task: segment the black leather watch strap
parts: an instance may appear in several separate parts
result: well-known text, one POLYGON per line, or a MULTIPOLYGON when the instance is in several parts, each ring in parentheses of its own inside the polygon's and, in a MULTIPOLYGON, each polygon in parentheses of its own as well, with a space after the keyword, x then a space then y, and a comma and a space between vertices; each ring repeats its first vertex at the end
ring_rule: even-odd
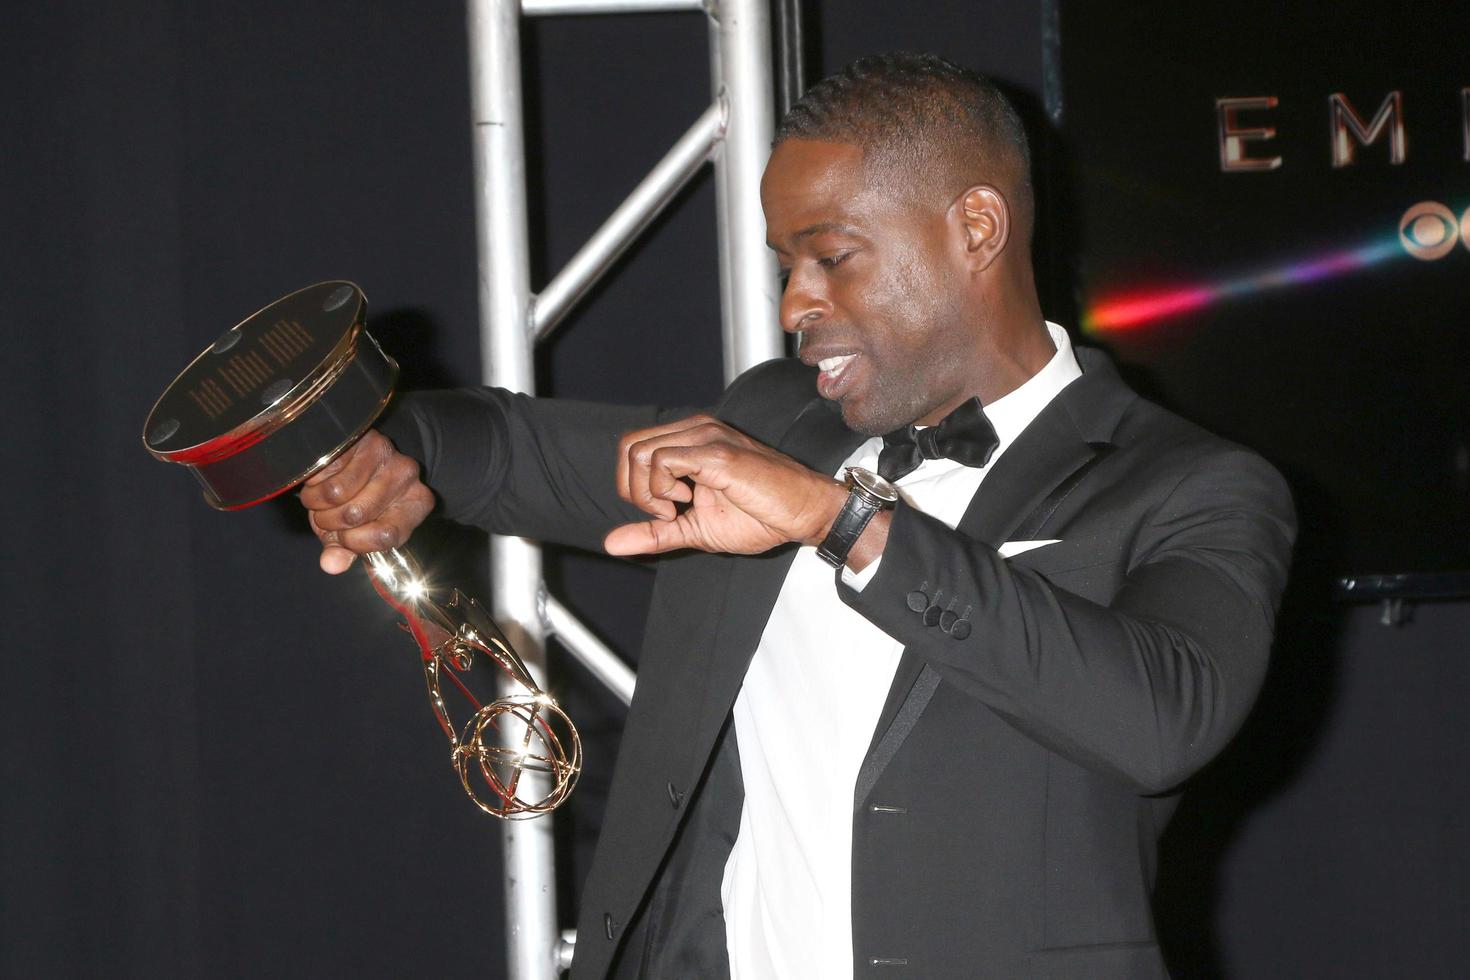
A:
POLYGON ((847 500, 835 519, 830 531, 817 550, 817 555, 835 568, 840 568, 845 564, 848 554, 872 519, 879 511, 891 508, 896 500, 896 493, 889 484, 868 471, 853 467, 847 471, 846 482, 850 492, 847 500), (875 486, 873 490, 863 486, 864 481, 875 486), (855 479, 854 471, 860 473, 864 480, 855 479))
POLYGON ((855 491, 850 492, 847 500, 835 520, 829 533, 817 549, 817 555, 836 569, 843 566, 850 551, 868 524, 881 507, 855 491))

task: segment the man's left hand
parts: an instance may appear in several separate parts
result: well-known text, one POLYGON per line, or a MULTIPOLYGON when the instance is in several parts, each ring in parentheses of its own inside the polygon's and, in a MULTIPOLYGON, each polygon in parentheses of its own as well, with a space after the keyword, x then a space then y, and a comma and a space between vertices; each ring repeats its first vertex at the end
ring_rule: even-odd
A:
POLYGON ((758 554, 790 541, 816 545, 826 536, 847 495, 843 485, 748 437, 708 415, 696 415, 676 422, 628 433, 620 440, 617 479, 620 496, 653 516, 652 520, 620 526, 606 535, 605 550, 614 555, 652 554, 688 548, 721 553, 758 554))

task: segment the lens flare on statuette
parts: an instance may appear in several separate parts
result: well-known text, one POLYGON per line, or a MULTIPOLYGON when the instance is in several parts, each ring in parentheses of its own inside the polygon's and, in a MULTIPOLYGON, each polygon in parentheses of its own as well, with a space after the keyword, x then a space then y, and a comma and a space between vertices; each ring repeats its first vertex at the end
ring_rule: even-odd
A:
POLYGON ((582 747, 577 729, 553 697, 540 689, 525 664, 485 610, 456 590, 441 604, 416 562, 404 550, 392 549, 368 555, 368 567, 380 595, 405 618, 405 626, 420 647, 431 707, 451 746, 451 761, 469 798, 484 812, 505 819, 526 819, 550 812, 569 798, 582 769, 582 747), (482 705, 456 674, 471 671, 476 654, 483 656, 509 676, 518 690, 482 705), (445 693, 445 681, 468 702, 472 713, 462 725, 451 718, 445 693))

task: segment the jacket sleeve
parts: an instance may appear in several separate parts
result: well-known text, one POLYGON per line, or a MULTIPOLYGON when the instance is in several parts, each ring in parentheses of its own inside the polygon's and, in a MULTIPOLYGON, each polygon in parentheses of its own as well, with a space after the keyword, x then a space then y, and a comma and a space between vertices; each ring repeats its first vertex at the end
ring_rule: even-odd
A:
POLYGON ((935 668, 944 679, 982 701, 1037 742, 1088 768, 1121 776, 1145 792, 1162 792, 1177 785, 1215 756, 1244 721, 1264 678, 1277 604, 1283 590, 1295 525, 1289 493, 1277 472, 1254 454, 1235 449, 1208 454, 1168 492, 1114 557, 1127 567, 1122 586, 1107 606, 1068 592, 1034 571, 1002 559, 990 548, 903 504, 895 512, 878 573, 861 593, 839 584, 844 600, 935 668), (971 633, 961 640, 925 624, 906 602, 907 594, 926 585, 971 606, 971 633))
MULTIPOLYGON (((424 482, 438 495, 440 516, 496 533, 510 534, 602 552, 602 539, 615 526, 649 516, 618 497, 615 480, 618 442, 623 433, 687 417, 695 409, 634 407, 535 397, 499 389, 485 387, 404 393, 378 426, 400 451, 420 462, 424 482)), ((715 411, 721 416, 750 389, 760 390, 760 377, 790 369, 781 359, 751 368, 727 389, 715 411)))
POLYGON ((452 520, 494 532, 598 550, 606 533, 614 526, 646 516, 617 496, 615 482, 617 442, 623 433, 679 416, 651 408, 597 405, 566 400, 534 398, 491 387, 406 393, 380 427, 398 449, 421 463, 424 481, 439 498, 439 514, 452 520))

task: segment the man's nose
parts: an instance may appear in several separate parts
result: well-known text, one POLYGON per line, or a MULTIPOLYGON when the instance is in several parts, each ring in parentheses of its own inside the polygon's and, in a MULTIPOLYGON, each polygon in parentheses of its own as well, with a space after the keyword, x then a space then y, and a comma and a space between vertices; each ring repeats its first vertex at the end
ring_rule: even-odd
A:
POLYGON ((809 329, 831 312, 831 306, 815 275, 794 269, 789 277, 782 295, 780 306, 780 320, 783 330, 792 333, 809 329))

